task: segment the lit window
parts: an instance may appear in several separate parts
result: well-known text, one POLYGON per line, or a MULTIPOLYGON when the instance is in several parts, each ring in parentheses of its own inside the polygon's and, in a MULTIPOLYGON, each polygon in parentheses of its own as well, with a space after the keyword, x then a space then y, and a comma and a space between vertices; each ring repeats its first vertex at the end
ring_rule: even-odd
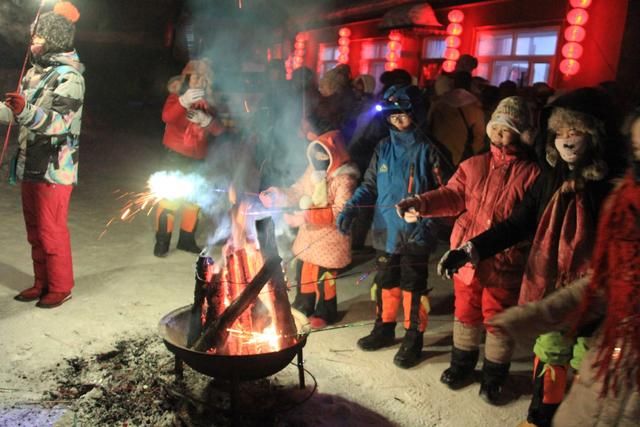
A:
POLYGON ((497 85, 506 80, 511 80, 522 85, 530 85, 536 82, 545 82, 551 84, 551 70, 555 62, 555 56, 558 39, 559 28, 555 27, 537 29, 523 29, 503 31, 478 31, 476 39, 476 54, 479 64, 474 74, 488 79, 492 84, 497 85))
POLYGON ((321 76, 327 71, 335 67, 338 63, 338 58, 339 54, 338 46, 321 44, 319 50, 317 71, 319 76, 321 76))
POLYGON ((359 69, 361 74, 368 74, 373 76, 378 82, 380 76, 385 70, 386 56, 388 52, 388 46, 387 48, 388 39, 382 40, 367 40, 362 42, 360 65, 359 69))
POLYGON ((422 57, 426 59, 439 59, 443 58, 444 52, 446 48, 445 39, 443 38, 425 38, 423 48, 423 53, 422 57))

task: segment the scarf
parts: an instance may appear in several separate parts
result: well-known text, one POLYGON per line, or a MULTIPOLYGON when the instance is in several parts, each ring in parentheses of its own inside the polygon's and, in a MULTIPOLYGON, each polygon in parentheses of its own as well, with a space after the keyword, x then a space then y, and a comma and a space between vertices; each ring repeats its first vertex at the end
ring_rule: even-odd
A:
POLYGON ((564 286, 587 273, 593 245, 594 223, 585 206, 584 192, 576 189, 576 184, 574 180, 564 182, 550 200, 539 222, 525 270, 520 295, 519 304, 541 300, 546 294, 564 286))
POLYGON ((626 381, 626 386, 640 388, 640 308, 640 184, 634 178, 633 173, 629 173, 618 188, 611 194, 603 209, 597 232, 597 238, 593 255, 593 274, 582 305, 582 315, 586 312, 596 299, 604 297, 607 306, 594 368, 597 370, 597 377, 603 379, 604 386, 601 392, 604 397, 610 390, 615 395, 622 381, 626 381), (635 371, 635 378, 631 377, 635 371))

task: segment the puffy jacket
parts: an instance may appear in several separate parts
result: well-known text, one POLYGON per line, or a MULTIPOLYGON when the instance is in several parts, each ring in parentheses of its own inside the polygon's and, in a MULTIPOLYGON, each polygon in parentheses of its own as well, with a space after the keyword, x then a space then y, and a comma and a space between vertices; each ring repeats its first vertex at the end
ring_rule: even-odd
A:
POLYGON ((441 174, 441 157, 427 137, 419 136, 417 131, 398 132, 392 128, 389 136, 378 144, 362 182, 346 207, 369 208, 375 205, 375 212, 372 228, 374 248, 393 254, 397 253, 410 254, 424 254, 430 252, 436 243, 436 224, 430 219, 421 219, 411 224, 407 223, 395 213, 395 204, 406 197, 433 189, 447 180, 441 174))
POLYGON ((171 150, 190 158, 199 159, 205 158, 207 154, 208 140, 209 135, 219 136, 224 129, 220 123, 214 118, 208 127, 203 129, 198 125, 187 120, 187 110, 180 104, 178 93, 170 93, 163 108, 162 119, 166 125, 163 140, 163 144, 171 150))
MULTIPOLYGON (((27 181, 46 182, 66 185, 77 184, 79 139, 85 89, 85 83, 82 74, 85 67, 80 63, 76 51, 54 54, 41 60, 42 64, 37 64, 28 70, 22 82, 22 90, 27 102, 25 108, 15 119, 21 127, 19 137, 19 150, 17 160, 17 178, 27 181)), ((0 103, 0 122, 9 122, 13 120, 13 114, 5 105, 0 103)))
POLYGON ((360 174, 356 165, 351 162, 341 135, 339 131, 330 131, 320 136, 317 140, 310 143, 307 150, 307 155, 310 159, 314 144, 322 145, 329 154, 330 160, 326 178, 326 188, 324 183, 314 178, 314 170, 310 165, 300 179, 286 192, 289 206, 298 206, 303 209, 305 222, 300 228, 294 243, 292 250, 301 260, 327 268, 341 268, 347 266, 351 261, 351 239, 338 231, 335 225, 335 218, 352 195, 356 187, 360 174), (322 189, 326 196, 318 195, 318 188, 322 189), (310 204, 313 198, 314 203, 310 204))
MULTIPOLYGON (((437 189, 420 195, 421 205, 420 212, 424 217, 457 216, 450 239, 451 247, 456 248, 471 238, 490 228, 493 224, 508 218, 514 207, 522 200, 525 193, 532 185, 539 174, 539 169, 533 159, 529 159, 523 154, 505 154, 498 148, 492 145, 489 153, 475 156, 461 163, 456 172, 446 185, 437 189)), ((458 277, 469 285, 474 276, 485 286, 511 288, 519 288, 529 249, 529 242, 523 242, 480 262, 476 270, 469 263, 459 270, 458 277)))

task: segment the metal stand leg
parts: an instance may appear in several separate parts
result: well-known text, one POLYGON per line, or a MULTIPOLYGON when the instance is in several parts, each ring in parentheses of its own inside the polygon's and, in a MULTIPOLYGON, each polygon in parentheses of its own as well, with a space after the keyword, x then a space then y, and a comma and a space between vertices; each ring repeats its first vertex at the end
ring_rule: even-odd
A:
POLYGON ((299 375, 299 383, 300 389, 304 389, 306 387, 305 382, 304 370, 303 351, 302 347, 298 350, 297 355, 297 364, 299 375))
POLYGON ((174 365, 175 381, 178 382, 182 381, 184 377, 184 365, 182 359, 181 359, 177 356, 175 356, 174 361, 174 365))

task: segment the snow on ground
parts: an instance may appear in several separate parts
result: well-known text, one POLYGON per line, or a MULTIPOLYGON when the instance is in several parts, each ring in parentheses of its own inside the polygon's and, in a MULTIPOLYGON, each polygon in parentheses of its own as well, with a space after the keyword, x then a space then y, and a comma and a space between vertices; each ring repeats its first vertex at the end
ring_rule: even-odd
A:
MULTIPOLYGON (((32 284, 30 253, 21 213, 19 187, 6 184, 6 163, 2 169, 0 188, 0 310, 0 358, 3 368, 0 374, 0 425, 73 425, 73 414, 64 414, 64 405, 52 411, 37 408, 44 393, 55 385, 41 373, 65 364, 64 359, 110 351, 116 341, 155 333, 159 319, 167 312, 190 303, 192 297, 194 255, 172 249, 168 258, 159 259, 152 256, 153 226, 151 218, 139 217, 131 223, 114 223, 102 238, 97 240, 106 223, 122 205, 115 197, 114 190, 141 191, 149 175, 156 170, 162 154, 161 141, 162 128, 157 109, 129 110, 128 118, 106 119, 97 114, 87 116, 80 157, 80 184, 74 191, 69 215, 76 282, 72 300, 61 307, 51 310, 38 309, 35 304, 13 301, 13 295, 32 284)), ((439 382, 440 373, 448 366, 453 302, 451 284, 432 275, 430 280, 432 312, 426 336, 422 363, 409 370, 399 369, 391 362, 398 346, 371 353, 359 351, 354 342, 370 330, 374 311, 374 305, 369 299, 370 277, 356 287, 357 274, 338 281, 339 309, 345 314, 340 323, 361 325, 312 333, 304 350, 306 367, 317 379, 318 391, 310 400, 288 412, 285 418, 292 425, 324 426, 349 425, 450 426, 512 426, 524 418, 530 395, 529 379, 531 362, 528 349, 519 349, 509 382, 514 400, 501 407, 491 407, 478 397, 479 382, 455 393, 439 382)), ((287 368, 275 377, 283 383, 296 384, 295 368, 287 368)), ((358 257, 351 271, 368 271, 373 265, 368 257, 358 257)), ((440 248, 431 261, 433 265, 444 249, 440 248)), ((203 229, 198 239, 202 242, 206 234, 203 229)))

